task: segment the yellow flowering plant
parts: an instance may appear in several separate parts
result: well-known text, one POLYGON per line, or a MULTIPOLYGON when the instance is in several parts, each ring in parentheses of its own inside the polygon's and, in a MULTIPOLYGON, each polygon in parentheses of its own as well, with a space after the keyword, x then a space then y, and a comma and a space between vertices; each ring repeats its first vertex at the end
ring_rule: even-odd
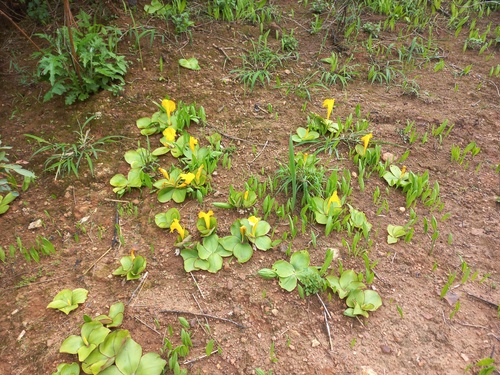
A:
POLYGON ((185 199, 188 192, 192 192, 193 190, 190 185, 196 176, 194 173, 185 173, 180 169, 174 166, 169 172, 160 167, 159 170, 162 174, 164 178, 157 181, 152 185, 159 190, 158 193, 158 200, 162 203, 172 200, 177 203, 182 203, 185 199))
POLYGON ((210 236, 216 230, 217 226, 217 220, 214 216, 214 212, 210 209, 208 212, 200 211, 198 215, 198 219, 196 225, 202 237, 210 236))
POLYGON ((368 146, 370 142, 370 141, 373 137, 373 135, 372 133, 368 133, 360 138, 362 145, 360 144, 356 145, 355 149, 358 155, 363 156, 367 153, 368 146))
POLYGON ((255 191, 251 190, 247 183, 245 186, 246 190, 242 191, 236 191, 231 184, 229 188, 229 193, 228 202, 214 202, 213 205, 219 208, 248 208, 254 206, 257 200, 257 195, 255 191))
POLYGON ((141 278, 141 273, 145 270, 147 262, 145 258, 141 256, 136 256, 132 249, 130 255, 122 257, 120 260, 120 267, 115 270, 112 274, 120 276, 126 276, 126 280, 133 280, 141 278))
POLYGON ((155 223, 158 227, 163 229, 166 228, 170 228, 170 227, 175 219, 180 220, 180 212, 175 208, 171 208, 166 212, 162 212, 155 215, 155 223))
POLYGON ((172 127, 178 131, 182 130, 186 127, 190 126, 191 122, 199 123, 200 121, 205 123, 206 119, 205 109, 201 106, 197 108, 192 104, 189 105, 185 104, 181 101, 177 104, 172 100, 165 98, 160 104, 155 102, 153 103, 160 109, 150 117, 145 117, 139 118, 136 122, 137 127, 139 128, 142 135, 150 136, 151 135, 161 133, 168 127, 172 127))
POLYGON ((202 242, 196 244, 196 247, 192 248, 183 248, 180 253, 184 261, 184 268, 186 272, 190 272, 198 270, 205 270, 211 273, 216 273, 223 267, 223 257, 228 257, 232 255, 232 252, 227 250, 222 247, 216 234, 211 235, 203 238, 202 242))

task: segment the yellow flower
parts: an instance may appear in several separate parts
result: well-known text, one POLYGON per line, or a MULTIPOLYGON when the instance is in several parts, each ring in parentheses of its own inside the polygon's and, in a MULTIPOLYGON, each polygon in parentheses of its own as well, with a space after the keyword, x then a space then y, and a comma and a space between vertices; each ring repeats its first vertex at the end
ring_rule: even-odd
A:
POLYGON ((247 190, 246 190, 243 197, 243 200, 247 200, 249 195, 249 191, 247 190))
POLYGON ((170 178, 168 172, 164 169, 160 167, 159 170, 163 175, 165 178, 169 180, 170 178))
POLYGON ((243 225, 239 227, 242 238, 246 237, 245 236, 246 231, 246 227, 243 225))
POLYGON ((374 134, 370 133, 360 138, 363 143, 365 153, 368 146, 370 139, 374 136, 372 135, 374 134))
POLYGON ((401 170, 401 177, 405 174, 406 170, 406 166, 403 166, 401 170))
POLYGON ((170 121, 171 113, 176 110, 176 105, 174 101, 167 99, 163 99, 161 104, 162 106, 165 110, 167 114, 168 121, 169 125, 171 123, 170 121))
POLYGON ((134 249, 132 249, 130 255, 131 259, 134 260, 135 258, 135 254, 134 249))
POLYGON ((341 202, 339 197, 338 196, 337 191, 334 191, 330 198, 329 199, 327 203, 327 209, 329 212, 330 206, 332 203, 336 203, 336 207, 340 207, 341 206, 341 202))
POLYGON ((204 165, 201 165, 198 169, 195 176, 195 182, 199 184, 201 180, 202 170, 203 172, 204 165))
POLYGON ((171 225, 170 226, 170 231, 171 233, 175 231, 173 230, 176 230, 180 236, 182 240, 184 240, 185 234, 185 230, 180 224, 178 219, 174 219, 171 225))
POLYGON ((195 152, 195 145, 199 144, 198 143, 198 140, 195 138, 191 136, 190 137, 189 142, 189 146, 192 152, 195 152))
POLYGON ((252 235, 255 236, 257 224, 260 220, 261 219, 254 216, 252 216, 247 219, 252 227, 252 235))
POLYGON ((303 156, 303 161, 305 164, 309 155, 308 153, 304 153, 303 156))
POLYGON ((164 135, 167 142, 175 142, 176 132, 176 130, 172 127, 168 127, 163 131, 163 135, 164 135))
POLYGON ((180 174, 180 178, 185 181, 178 187, 184 187, 188 185, 192 182, 196 175, 190 172, 191 173, 184 174, 180 174))
POLYGON ((208 229, 210 229, 210 217, 214 215, 213 211, 211 210, 209 210, 209 211, 205 213, 206 212, 201 211, 198 216, 200 219, 203 218, 205 222, 205 227, 208 229))
POLYGON ((334 106, 335 99, 325 99, 322 106, 323 108, 327 108, 327 115, 326 119, 329 119, 334 106))

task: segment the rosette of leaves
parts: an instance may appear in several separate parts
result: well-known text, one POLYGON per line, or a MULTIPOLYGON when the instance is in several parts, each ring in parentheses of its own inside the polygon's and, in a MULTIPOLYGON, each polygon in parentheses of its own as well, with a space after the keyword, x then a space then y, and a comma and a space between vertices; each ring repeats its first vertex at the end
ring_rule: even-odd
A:
POLYGON ((372 226, 368 221, 365 214, 362 212, 353 208, 351 205, 348 205, 350 211, 349 215, 349 219, 347 223, 347 227, 350 232, 354 228, 361 230, 365 238, 368 238, 369 233, 372 227, 372 226))
POLYGON ((67 314, 79 307, 77 306, 83 303, 87 300, 88 291, 82 288, 78 288, 73 290, 67 289, 62 290, 56 295, 51 303, 46 307, 49 308, 57 309, 67 314))
POLYGON ((394 165, 390 165, 389 169, 390 171, 385 172, 383 176, 383 177, 389 185, 389 186, 404 187, 409 184, 409 173, 405 171, 403 166, 403 170, 401 170, 398 166, 394 165))
POLYGON ((159 189, 158 194, 158 198, 159 202, 164 203, 172 200, 177 203, 182 203, 186 198, 187 193, 194 191, 189 185, 192 180, 188 183, 186 179, 187 175, 180 169, 174 166, 168 173, 166 177, 155 182, 153 185, 155 188, 159 189))
MULTIPOLYGON (((136 122, 137 127, 139 128, 142 135, 148 136, 156 134, 162 132, 168 125, 168 119, 167 115, 165 111, 157 111, 150 117, 145 117, 139 118, 136 122)), ((174 116, 171 116, 171 120, 174 116)))
POLYGON ((311 112, 308 118, 308 128, 312 131, 316 131, 322 135, 329 133, 336 134, 339 130, 339 124, 327 118, 323 118, 323 117, 315 113, 311 112))
POLYGON ((317 293, 326 289, 327 284, 323 276, 326 272, 333 258, 333 251, 329 249, 326 254, 325 260, 323 265, 320 270, 319 267, 310 266, 310 256, 307 250, 298 251, 292 254, 289 262, 283 260, 279 260, 273 264, 272 269, 262 269, 257 272, 262 277, 268 279, 278 278, 280 287, 290 292, 297 287, 300 295, 303 299, 304 294, 308 295, 317 293))
POLYGON ((140 278, 141 276, 140 274, 145 270, 147 262, 145 258, 141 256, 135 256, 132 250, 131 255, 122 257, 120 260, 120 267, 115 270, 112 274, 119 276, 126 276, 127 280, 134 280, 140 278))
MULTIPOLYGON (((241 225, 245 228, 244 233, 242 233, 256 248, 263 251, 267 251, 273 247, 273 243, 271 239, 268 235, 271 228, 270 224, 267 222, 258 218, 252 216, 247 219, 245 218, 240 220, 241 225)), ((243 230, 240 226, 240 232, 243 230)))
POLYGON ((398 242, 398 238, 406 235, 406 231, 404 227, 402 226, 397 226, 389 224, 387 228, 388 235, 387 238, 387 243, 389 244, 393 244, 398 242))
POLYGON ((369 317, 368 311, 375 311, 382 305, 382 301, 380 295, 376 291, 370 290, 364 290, 356 289, 351 291, 346 299, 346 303, 349 307, 344 311, 344 315, 351 317, 355 317, 361 315, 367 318, 369 317))
POLYGON ((253 253, 253 248, 246 236, 245 237, 246 227, 239 221, 241 220, 237 220, 231 225, 230 229, 231 235, 221 238, 219 241, 223 248, 232 253, 237 259, 239 263, 245 263, 252 257, 253 253), (245 228, 244 230, 241 228, 245 228))
POLYGON ((155 215, 155 223, 158 227, 163 229, 168 228, 172 225, 174 219, 180 220, 180 215, 179 211, 175 208, 171 208, 166 212, 159 213, 155 215))
POLYGON ((82 364, 83 371, 88 374, 113 375, 161 375, 167 362, 161 358, 157 353, 147 353, 143 355, 143 351, 141 345, 134 341, 131 337, 129 331, 120 329, 110 333, 97 349, 90 354, 82 364))
POLYGON ((338 294, 341 299, 346 298, 352 291, 357 290, 365 289, 366 285, 362 283, 363 276, 360 272, 359 276, 354 270, 345 270, 341 272, 340 277, 332 275, 328 275, 326 278, 328 285, 332 290, 333 292, 338 294))
POLYGON ((292 135, 292 140, 297 143, 309 141, 319 138, 319 133, 315 131, 310 131, 308 128, 298 127, 296 131, 297 134, 292 135))
POLYGON ((89 356, 105 339, 111 331, 111 330, 103 326, 101 322, 92 320, 89 322, 85 322, 82 326, 80 335, 72 335, 65 339, 61 345, 60 350, 61 353, 78 354, 78 358, 80 362, 85 361, 89 356))
POLYGON ((202 243, 197 243, 195 248, 183 248, 180 253, 184 260, 184 268, 186 272, 189 272, 197 270, 205 270, 211 273, 216 273, 222 268, 223 262, 223 257, 227 257, 233 254, 229 251, 222 247, 216 234, 211 235, 203 238, 202 243))
POLYGON ((120 196, 132 188, 139 188, 143 186, 153 187, 152 186, 151 178, 148 173, 154 168, 157 159, 158 158, 147 149, 139 147, 137 150, 130 150, 125 153, 124 157, 126 161, 130 166, 131 168, 126 178, 123 174, 117 174, 111 178, 110 183, 114 187, 113 192, 117 193, 120 196))
POLYGON ((217 220, 213 215, 213 211, 209 210, 211 211, 205 212, 201 212, 199 213, 199 217, 197 221, 196 226, 202 237, 206 237, 211 235, 212 234, 213 234, 217 227, 217 220))

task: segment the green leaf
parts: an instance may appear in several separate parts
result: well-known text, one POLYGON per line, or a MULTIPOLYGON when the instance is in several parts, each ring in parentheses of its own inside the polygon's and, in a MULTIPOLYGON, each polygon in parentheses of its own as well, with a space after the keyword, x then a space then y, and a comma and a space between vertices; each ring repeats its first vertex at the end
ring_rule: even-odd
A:
POLYGON ((272 267, 274 271, 275 271, 280 278, 285 278, 291 276, 295 274, 295 270, 294 266, 286 261, 283 260, 279 260, 274 263, 272 267))
POLYGON ((81 336, 71 335, 63 341, 59 350, 60 353, 78 354, 77 353, 78 351, 84 344, 82 339, 81 336))
POLYGON ((264 251, 268 250, 272 248, 272 242, 270 238, 266 236, 260 236, 262 237, 257 237, 254 242, 255 246, 260 250, 264 251))
POLYGON ((292 255, 290 259, 290 262, 296 270, 302 270, 308 267, 310 263, 310 259, 309 252, 306 250, 302 250, 294 253, 292 255))
POLYGON ((142 347, 136 342, 131 338, 127 338, 127 339, 121 351, 117 354, 115 362, 117 368, 125 375, 131 375, 135 374, 141 360, 142 352, 142 347))
POLYGON ((258 275, 264 278, 265 279, 273 279, 277 277, 278 275, 274 270, 265 268, 258 271, 258 275))
POLYGON ((157 353, 147 353, 142 357, 139 365, 134 375, 158 375, 162 374, 162 372, 167 362, 161 358, 157 353))
POLYGON ((284 289, 290 292, 294 290, 297 285, 297 279, 295 275, 290 275, 292 276, 284 277, 280 277, 279 281, 279 285, 284 289))
MULTIPOLYGON (((251 245, 247 243, 241 243, 239 240, 235 246, 234 245, 233 252, 234 256, 236 257, 239 263, 244 263, 248 261, 252 257, 253 253, 253 249, 251 245)), ((232 236, 230 236, 234 238, 236 237, 232 236)))
POLYGON ((181 59, 179 60, 179 64, 180 66, 188 69, 197 71, 201 69, 199 65, 198 60, 195 58, 190 58, 188 59, 181 59))

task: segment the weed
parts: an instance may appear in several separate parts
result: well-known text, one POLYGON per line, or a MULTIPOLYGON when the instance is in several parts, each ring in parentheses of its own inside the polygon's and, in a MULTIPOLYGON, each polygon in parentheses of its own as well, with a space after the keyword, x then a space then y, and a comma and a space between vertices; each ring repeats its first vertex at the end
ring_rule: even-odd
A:
POLYGON ((44 145, 34 152, 33 157, 38 154, 48 152, 52 154, 44 161, 44 171, 55 171, 55 179, 61 176, 73 174, 79 178, 79 171, 82 161, 86 161, 92 176, 94 176, 94 167, 92 159, 98 159, 98 153, 105 152, 99 146, 115 142, 123 136, 108 136, 95 140, 90 135, 90 128, 84 129, 96 116, 89 117, 83 124, 79 124, 79 129, 73 132, 77 135, 76 143, 65 143, 51 142, 37 136, 29 134, 25 134, 25 136, 36 141, 44 145))
POLYGON ((78 27, 72 28, 64 27, 57 29, 55 37, 45 34, 37 34, 40 38, 48 40, 50 47, 41 52, 37 52, 33 55, 38 58, 37 76, 40 80, 49 82, 51 87, 44 96, 44 101, 48 101, 55 95, 65 95, 65 104, 72 104, 77 100, 84 101, 91 95, 103 89, 117 94, 122 90, 122 86, 125 82, 123 77, 127 71, 127 63, 124 56, 118 55, 116 51, 119 38, 122 34, 118 27, 104 26, 91 22, 88 14, 81 12, 77 18, 78 27))

